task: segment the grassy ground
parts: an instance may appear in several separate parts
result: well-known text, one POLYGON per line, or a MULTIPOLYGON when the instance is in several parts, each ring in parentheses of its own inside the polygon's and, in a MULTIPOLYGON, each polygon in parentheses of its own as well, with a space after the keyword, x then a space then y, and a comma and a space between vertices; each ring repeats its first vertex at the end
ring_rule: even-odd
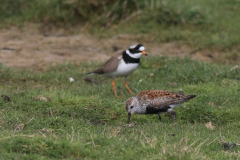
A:
POLYGON ((160 124, 156 115, 133 115, 131 121, 137 125, 131 128, 122 126, 127 122, 127 113, 125 109, 125 102, 130 96, 123 84, 124 80, 120 78, 116 81, 117 92, 123 98, 119 99, 115 98, 111 86, 111 81, 98 77, 101 85, 95 85, 84 81, 85 74, 101 64, 64 64, 50 68, 46 72, 38 73, 26 70, 17 71, 0 66, 0 93, 10 96, 12 103, 5 103, 1 98, 0 103, 0 159, 185 159, 210 159, 240 159, 239 146, 226 151, 222 146, 222 141, 239 144, 240 113, 239 90, 240 69, 230 70, 232 66, 222 66, 185 59, 161 57, 142 57, 141 67, 129 77, 129 86, 135 93, 149 89, 164 89, 177 92, 181 87, 186 94, 196 94, 198 97, 186 103, 176 109, 177 115, 177 124, 172 124, 171 118, 165 113, 160 124), (33 100, 37 95, 43 95, 51 98, 50 102, 33 100), (211 130, 204 125, 211 121, 215 129, 211 130), (75 79, 74 84, 68 81, 69 76, 75 79), (104 124, 94 124, 101 119, 104 124), (19 125, 24 123, 24 128, 22 129, 19 125), (155 77, 149 77, 152 72, 155 77))
POLYGON ((238 53, 240 49, 238 45, 240 41, 240 22, 240 16, 239 0, 233 0, 229 1, 223 0, 194 0, 196 1, 182 0, 169 1, 161 0, 150 0, 152 1, 142 0, 137 1, 133 0, 124 1, 126 0, 112 1, 106 0, 100 1, 70 0, 23 0, 19 1, 11 0, 2 0, 0 8, 0 18, 1 26, 16 25, 23 27, 25 22, 32 22, 42 24, 41 29, 44 30, 43 28, 51 29, 51 26, 60 27, 64 27, 70 30, 75 27, 77 32, 81 28, 87 29, 92 33, 101 37, 111 36, 125 33, 137 35, 147 35, 146 40, 156 42, 165 42, 178 41, 198 49, 208 48, 212 48, 227 52, 232 52, 228 54, 234 59, 239 58, 238 53))
MULTIPOLYGON (((111 80, 106 80, 100 77, 101 85, 95 85, 84 81, 85 74, 94 69, 101 64, 86 63, 81 65, 71 64, 64 64, 50 68, 44 72, 38 73, 27 70, 13 70, 0 65, 0 94, 10 96, 12 103, 6 103, 0 98, 0 159, 182 159, 186 160, 199 159, 240 159, 239 145, 229 150, 222 147, 223 142, 235 143, 239 144, 240 114, 239 104, 240 88, 240 68, 230 69, 234 66, 217 65, 184 59, 163 57, 150 57, 143 57, 140 68, 129 77, 129 86, 135 93, 149 89, 164 89, 177 92, 181 87, 188 94, 196 94, 198 97, 186 103, 176 109, 177 115, 177 123, 173 125, 171 119, 166 113, 160 123, 156 115, 133 115, 131 121, 137 124, 133 127, 126 127, 127 115, 125 108, 125 102, 130 96, 127 90, 123 85, 124 80, 120 78, 116 81, 117 92, 123 98, 119 99, 115 98, 111 86, 111 80), (51 98, 50 102, 40 101, 33 99, 39 95, 43 95, 51 98), (216 129, 210 129, 204 125, 210 121, 216 129), (70 83, 68 77, 73 77, 76 82, 70 83), (104 123, 98 124, 100 120, 104 123), (150 76, 151 72, 154 76, 150 76)), ((177 41, 180 45, 185 44, 197 49, 212 48, 228 53, 220 59, 239 61, 240 23, 240 16, 239 0, 226 1, 222 0, 197 0, 193 1, 183 0, 170 1, 156 0, 147 1, 143 0, 136 1, 132 0, 127 1, 121 0, 116 2, 105 0, 101 1, 69 0, 2 0, 0 7, 0 27, 16 26, 23 27, 28 23, 37 23, 41 24, 42 31, 51 29, 55 27, 69 30, 74 27, 83 29, 99 37, 114 36, 118 34, 126 34, 139 35, 139 40, 157 43, 177 41)))

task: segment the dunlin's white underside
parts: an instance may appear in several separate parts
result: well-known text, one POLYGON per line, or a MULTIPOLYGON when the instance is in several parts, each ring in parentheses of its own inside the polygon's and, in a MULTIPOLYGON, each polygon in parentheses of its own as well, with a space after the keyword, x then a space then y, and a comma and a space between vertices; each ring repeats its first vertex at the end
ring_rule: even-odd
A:
POLYGON ((168 105, 172 108, 174 108, 179 106, 183 103, 178 103, 180 104, 176 104, 168 105))

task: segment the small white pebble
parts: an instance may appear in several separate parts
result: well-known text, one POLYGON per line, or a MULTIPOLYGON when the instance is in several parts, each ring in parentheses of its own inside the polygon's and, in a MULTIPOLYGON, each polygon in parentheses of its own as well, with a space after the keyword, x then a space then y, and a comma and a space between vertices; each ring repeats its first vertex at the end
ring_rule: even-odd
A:
POLYGON ((127 124, 121 125, 124 127, 133 127, 137 124, 135 123, 131 123, 133 124, 127 124))
POLYGON ((137 84, 140 84, 138 83, 142 82, 142 80, 141 78, 137 84))
POLYGON ((236 65, 236 66, 231 68, 230 71, 234 70, 238 68, 238 65, 236 65))
POLYGON ((154 74, 152 73, 151 72, 150 77, 154 77, 154 74))
POLYGON ((74 82, 74 80, 71 76, 69 79, 70 82, 74 82))

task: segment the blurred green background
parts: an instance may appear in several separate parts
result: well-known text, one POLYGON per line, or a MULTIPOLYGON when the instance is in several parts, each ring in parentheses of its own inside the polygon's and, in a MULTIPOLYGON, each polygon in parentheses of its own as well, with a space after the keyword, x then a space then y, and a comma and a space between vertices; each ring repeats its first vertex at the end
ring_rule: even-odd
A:
POLYGON ((239 57, 235 53, 239 51, 238 45, 240 41, 240 11, 239 0, 233 0, 229 1, 223 0, 175 0, 173 1, 163 0, 82 0, 1 0, 0 11, 0 17, 1 27, 5 27, 11 25, 15 25, 20 27, 29 22, 42 24, 42 28, 51 26, 68 29, 77 26, 77 28, 85 27, 93 34, 101 33, 102 36, 109 36, 119 33, 145 34, 150 37, 154 37, 154 41, 162 42, 180 41, 191 46, 201 48, 212 48, 225 51, 231 51, 235 60, 239 57))

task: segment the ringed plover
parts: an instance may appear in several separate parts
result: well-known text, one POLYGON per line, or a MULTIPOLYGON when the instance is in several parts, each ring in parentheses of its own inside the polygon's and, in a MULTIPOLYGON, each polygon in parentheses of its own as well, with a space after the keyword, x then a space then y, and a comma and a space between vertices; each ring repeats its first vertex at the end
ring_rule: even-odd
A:
POLYGON ((126 50, 111 57, 102 67, 87 74, 87 76, 90 75, 97 74, 105 76, 103 77, 111 78, 113 79, 112 84, 113 90, 116 97, 120 97, 117 94, 115 87, 115 79, 118 77, 125 77, 125 86, 129 91, 132 95, 133 93, 130 89, 127 84, 127 77, 137 69, 139 65, 141 56, 143 55, 147 55, 145 51, 145 47, 141 44, 138 44, 130 46, 130 48, 126 50))

